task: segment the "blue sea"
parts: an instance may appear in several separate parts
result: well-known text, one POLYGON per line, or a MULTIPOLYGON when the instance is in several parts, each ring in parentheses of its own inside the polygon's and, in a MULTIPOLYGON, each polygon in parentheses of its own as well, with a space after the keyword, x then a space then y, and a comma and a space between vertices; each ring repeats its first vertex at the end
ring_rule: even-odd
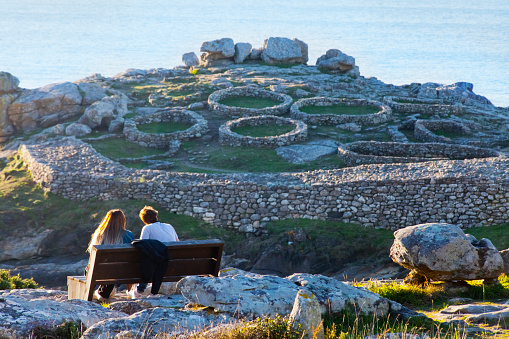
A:
POLYGON ((226 37, 233 38, 235 42, 249 42, 255 47, 261 47, 265 38, 272 37, 298 38, 309 45, 310 65, 329 49, 336 48, 355 58, 362 75, 398 85, 414 82, 435 82, 449 84, 460 81, 472 82, 476 93, 487 97, 497 106, 509 107, 509 0, 462 1, 458 0, 385 1, 365 0, 317 0, 313 1, 285 0, 221 0, 207 1, 185 0, 79 0, 0 0, 0 71, 7 71, 18 77, 22 87, 33 88, 56 82, 73 81, 97 73, 110 76, 130 68, 170 68, 181 64, 181 54, 193 51, 198 54, 201 42, 226 37))

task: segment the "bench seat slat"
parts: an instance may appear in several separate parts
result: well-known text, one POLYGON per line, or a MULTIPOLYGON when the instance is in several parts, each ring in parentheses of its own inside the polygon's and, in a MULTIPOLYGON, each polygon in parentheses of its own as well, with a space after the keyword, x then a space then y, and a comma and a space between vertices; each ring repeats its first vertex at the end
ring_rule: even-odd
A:
MULTIPOLYGON (((214 270, 217 264, 217 260, 209 258, 205 259, 170 260, 168 266, 165 276, 208 274, 214 274, 214 270)), ((128 277, 137 276, 141 275, 141 265, 137 263, 121 262, 123 263, 100 263, 95 265, 93 278, 97 281, 104 278, 113 279, 120 279, 128 277)))
MULTIPOLYGON (((172 248, 168 250, 168 254, 170 259, 183 259, 206 258, 217 257, 218 255, 219 247, 199 247, 195 248, 172 248)), ((138 252, 132 251, 132 247, 120 250, 107 250, 101 251, 100 258, 100 262, 116 262, 121 261, 136 262, 140 262, 140 256, 138 252)))

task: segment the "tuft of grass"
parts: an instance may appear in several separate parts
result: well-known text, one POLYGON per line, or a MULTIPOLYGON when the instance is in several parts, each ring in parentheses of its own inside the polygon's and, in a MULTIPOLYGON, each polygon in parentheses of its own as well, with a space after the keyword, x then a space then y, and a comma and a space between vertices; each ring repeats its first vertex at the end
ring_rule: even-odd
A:
POLYGON ((138 130, 145 133, 151 133, 155 134, 166 133, 170 133, 179 131, 183 131, 191 127, 191 124, 180 122, 175 122, 165 122, 153 123, 141 124, 137 126, 138 130))
POLYGON ((433 304, 438 307, 439 307, 445 303, 447 299, 447 294, 442 285, 430 284, 423 286, 393 282, 389 283, 380 283, 372 282, 366 287, 371 291, 378 294, 383 297, 405 305, 411 305, 417 307, 427 307, 433 304))
POLYGON ((0 270, 0 290, 15 289, 24 289, 29 288, 33 289, 38 288, 38 284, 32 278, 26 279, 22 279, 19 275, 11 276, 9 270, 0 270))
POLYGON ((328 106, 304 106, 300 108, 301 111, 308 114, 321 114, 344 115, 364 115, 377 113, 380 110, 376 107, 367 105, 354 105, 338 104, 328 106))
POLYGON ((509 248, 509 232, 507 232, 508 226, 509 228, 509 223, 504 223, 504 224, 488 226, 475 227, 465 230, 465 233, 469 233, 478 239, 485 238, 489 239, 498 250, 501 250, 509 248))
POLYGON ((79 339, 86 330, 86 326, 80 321, 70 320, 65 320, 61 325, 55 326, 50 327, 41 325, 37 326, 33 329, 29 339, 51 339, 55 338, 64 339, 79 339))
POLYGON ((257 137, 278 136, 285 134, 294 130, 294 125, 273 124, 275 125, 268 125, 246 126, 236 128, 232 131, 239 134, 247 136, 257 137))
POLYGON ((144 147, 132 142, 130 142, 124 139, 109 139, 107 140, 93 141, 89 143, 100 153, 105 156, 109 158, 115 159, 122 158, 135 158, 152 155, 163 155, 166 151, 162 149, 144 147))
POLYGON ((261 98, 245 96, 235 96, 233 97, 227 98, 220 101, 219 103, 232 107, 236 107, 251 108, 259 109, 276 106, 281 104, 281 102, 277 100, 268 98, 261 98))

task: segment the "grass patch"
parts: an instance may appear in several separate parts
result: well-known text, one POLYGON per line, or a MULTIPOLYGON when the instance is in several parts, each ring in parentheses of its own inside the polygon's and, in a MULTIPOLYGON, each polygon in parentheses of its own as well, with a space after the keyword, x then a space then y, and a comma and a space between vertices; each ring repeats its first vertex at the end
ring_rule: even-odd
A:
POLYGON ((431 131, 438 136, 442 136, 450 139, 461 138, 466 136, 460 133, 448 131, 440 130, 431 131))
POLYGON ((132 142, 130 142, 124 139, 109 139, 107 140, 93 141, 89 143, 100 153, 105 156, 109 158, 115 159, 122 158, 134 158, 152 155, 162 155, 167 151, 160 149, 144 147, 132 142))
POLYGON ((235 96, 233 97, 227 98, 220 101, 219 103, 227 106, 234 107, 252 108, 259 109, 276 106, 281 104, 282 102, 274 99, 266 98, 261 98, 245 96, 235 96))
POLYGON ((379 108, 373 106, 363 105, 355 105, 337 104, 329 106, 304 106, 300 108, 300 112, 301 111, 308 114, 321 114, 344 115, 364 115, 373 114, 379 112, 379 108))
POLYGON ((137 125, 138 130, 145 133, 157 134, 166 133, 170 133, 174 132, 183 131, 191 127, 192 125, 187 123, 179 122, 161 122, 157 123, 150 123, 137 125))
POLYGON ((504 223, 504 224, 488 226, 475 227, 465 230, 465 233, 471 234, 479 240, 482 238, 488 238, 498 250, 501 250, 509 248, 509 233, 508 231, 509 223, 504 223))
POLYGON ((214 151, 209 152, 209 157, 206 163, 208 167, 212 167, 221 170, 244 172, 289 172, 308 171, 326 168, 340 168, 346 165, 335 155, 322 157, 312 162, 301 164, 293 164, 278 156, 274 149, 262 149, 246 147, 236 147, 224 146, 214 151))
POLYGON ((28 279, 22 279, 19 275, 11 276, 9 270, 4 270, 0 269, 0 290, 17 289, 24 289, 28 288, 33 289, 38 288, 38 285, 32 278, 28 279))
POLYGON ((80 321, 76 321, 65 321, 61 324, 57 326, 47 327, 39 325, 34 328, 30 336, 30 339, 50 339, 54 338, 65 339, 76 339, 80 338, 87 329, 85 325, 80 321))
POLYGON ((277 124, 272 125, 265 125, 249 126, 249 125, 233 129, 233 132, 246 136, 259 137, 275 136, 279 136, 285 134, 294 130, 295 126, 291 125, 277 124))
POLYGON ((163 82, 161 83, 166 84, 184 84, 193 83, 198 81, 198 78, 190 76, 186 77, 181 77, 165 78, 163 82))

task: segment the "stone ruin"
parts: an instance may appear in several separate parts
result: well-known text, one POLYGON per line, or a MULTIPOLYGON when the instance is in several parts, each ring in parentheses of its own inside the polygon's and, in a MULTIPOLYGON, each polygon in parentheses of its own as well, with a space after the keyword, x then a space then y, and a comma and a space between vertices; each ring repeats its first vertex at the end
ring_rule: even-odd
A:
POLYGON ((288 145, 300 142, 307 139, 307 125, 301 121, 275 116, 263 116, 248 117, 230 121, 220 126, 219 131, 219 140, 222 145, 237 146, 244 146, 262 148, 274 148, 288 145), (259 126, 261 125, 289 125, 294 126, 293 130, 287 133, 278 136, 256 137, 241 135, 231 130, 233 129, 245 126, 259 126))

